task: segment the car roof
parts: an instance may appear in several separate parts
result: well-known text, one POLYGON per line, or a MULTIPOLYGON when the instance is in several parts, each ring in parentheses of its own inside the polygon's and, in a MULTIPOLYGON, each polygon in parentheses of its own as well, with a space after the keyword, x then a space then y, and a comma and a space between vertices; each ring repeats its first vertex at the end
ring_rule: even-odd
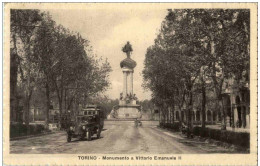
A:
POLYGON ((87 117, 94 116, 96 115, 77 115, 77 117, 87 117))
POLYGON ((92 111, 93 109, 93 111, 97 110, 101 110, 98 108, 84 108, 81 110, 88 111, 92 111))
POLYGON ((87 108, 85 109, 90 108, 95 108, 99 109, 101 107, 97 105, 87 105, 83 108, 87 108))
POLYGON ((97 105, 86 105, 86 107, 100 107, 97 105))
POLYGON ((77 117, 83 117, 92 116, 94 115, 77 115, 77 117))

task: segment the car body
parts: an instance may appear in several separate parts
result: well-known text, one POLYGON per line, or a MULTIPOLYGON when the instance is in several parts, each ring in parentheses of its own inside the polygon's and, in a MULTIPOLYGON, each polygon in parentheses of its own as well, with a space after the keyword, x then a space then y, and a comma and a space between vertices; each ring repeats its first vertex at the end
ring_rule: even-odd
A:
POLYGON ((76 116, 76 118, 71 121, 67 130, 67 142, 70 142, 72 138, 78 138, 82 140, 85 138, 89 141, 90 141, 93 135, 96 135, 97 138, 100 138, 100 135, 104 125, 104 119, 103 121, 102 111, 96 107, 94 110, 93 107, 87 108, 89 107, 86 108, 81 110, 81 111, 80 115, 76 116))
POLYGON ((104 122, 104 115, 102 110, 96 105, 87 105, 89 106, 85 106, 87 107, 81 110, 83 111, 81 111, 82 115, 86 115, 90 116, 93 115, 97 117, 97 124, 98 122, 101 127, 103 130, 104 122))

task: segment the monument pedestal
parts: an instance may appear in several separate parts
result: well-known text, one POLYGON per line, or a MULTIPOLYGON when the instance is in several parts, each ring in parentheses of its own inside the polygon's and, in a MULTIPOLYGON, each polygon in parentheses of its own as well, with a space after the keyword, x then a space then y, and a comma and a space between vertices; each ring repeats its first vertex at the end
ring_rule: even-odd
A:
POLYGON ((123 105, 118 107, 120 108, 117 110, 118 116, 118 118, 123 119, 129 119, 140 118, 139 107, 141 106, 137 105, 123 105))
POLYGON ((117 111, 117 115, 118 117, 116 118, 125 119, 129 119, 140 118, 140 105, 137 105, 135 100, 133 100, 129 103, 125 103, 127 102, 123 100, 120 100, 119 105, 119 107, 117 111))

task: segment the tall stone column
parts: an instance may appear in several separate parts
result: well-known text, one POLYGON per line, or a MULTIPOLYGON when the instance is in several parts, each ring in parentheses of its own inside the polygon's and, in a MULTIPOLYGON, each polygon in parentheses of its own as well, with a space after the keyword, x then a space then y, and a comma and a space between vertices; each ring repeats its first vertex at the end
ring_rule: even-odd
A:
POLYGON ((123 72, 123 97, 126 97, 127 93, 127 74, 124 70, 123 72))
POLYGON ((213 110, 212 112, 211 110, 211 122, 213 125, 214 119, 213 121, 214 114, 213 110))
POLYGON ((130 71, 130 85, 129 94, 130 92, 133 96, 133 71, 130 71))

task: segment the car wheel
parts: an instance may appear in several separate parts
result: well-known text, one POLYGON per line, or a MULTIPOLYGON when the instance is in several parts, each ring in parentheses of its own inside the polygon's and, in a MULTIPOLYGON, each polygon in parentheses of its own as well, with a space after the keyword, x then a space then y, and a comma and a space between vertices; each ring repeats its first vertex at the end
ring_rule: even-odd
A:
POLYGON ((80 140, 84 140, 85 136, 83 133, 80 137, 80 140))
POLYGON ((101 130, 100 127, 97 131, 97 139, 99 139, 101 134, 101 130))
POLYGON ((68 134, 67 137, 67 142, 71 142, 71 135, 68 134))
POLYGON ((86 134, 87 141, 90 141, 91 139, 91 132, 89 131, 87 131, 86 134))

